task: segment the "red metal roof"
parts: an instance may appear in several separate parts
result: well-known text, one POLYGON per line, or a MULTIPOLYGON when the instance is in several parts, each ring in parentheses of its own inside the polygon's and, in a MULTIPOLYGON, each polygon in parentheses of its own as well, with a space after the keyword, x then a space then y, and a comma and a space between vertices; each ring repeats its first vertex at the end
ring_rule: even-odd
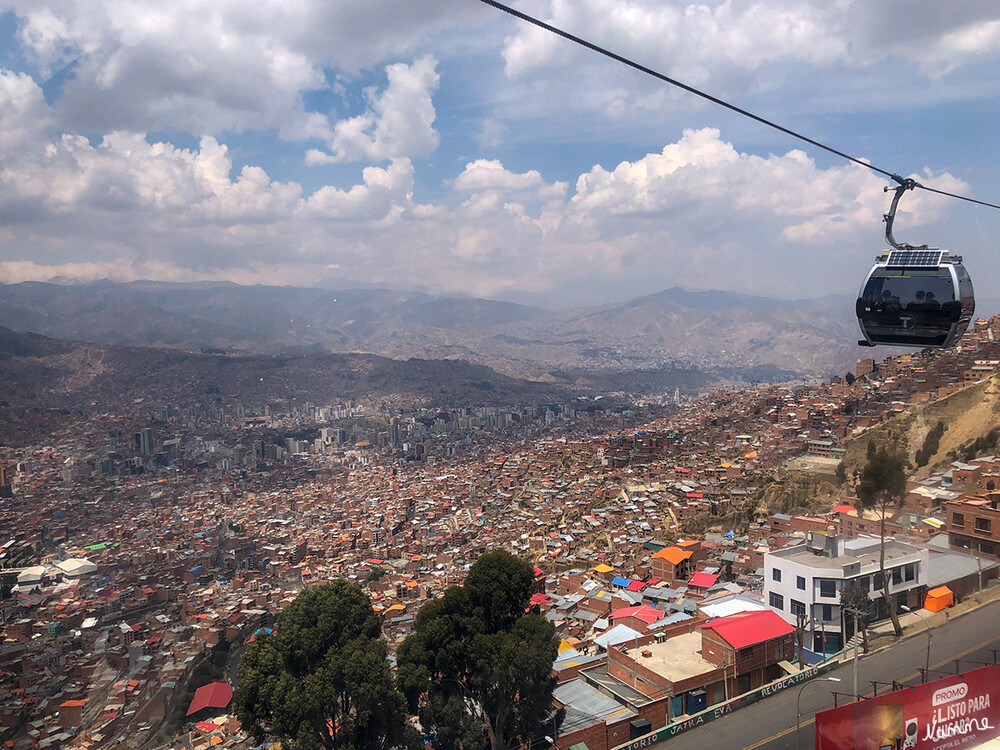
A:
POLYGON ((714 620, 700 627, 714 629, 724 640, 736 649, 742 648, 786 635, 794 632, 794 628, 772 610, 763 610, 742 613, 714 620))
POLYGON ((185 715, 189 716, 205 708, 225 708, 231 702, 233 693, 232 688, 228 683, 220 682, 214 682, 197 689, 185 715))
POLYGON ((709 588, 715 584, 719 576, 701 571, 694 574, 688 582, 688 585, 701 588, 709 588))
POLYGON ((633 617, 649 624, 656 622, 664 617, 663 612, 647 605, 641 605, 632 607, 622 608, 611 613, 611 619, 619 619, 625 617, 633 617))
POLYGON ((631 591, 636 592, 641 590, 646 584, 641 581, 633 580, 626 588, 631 591))

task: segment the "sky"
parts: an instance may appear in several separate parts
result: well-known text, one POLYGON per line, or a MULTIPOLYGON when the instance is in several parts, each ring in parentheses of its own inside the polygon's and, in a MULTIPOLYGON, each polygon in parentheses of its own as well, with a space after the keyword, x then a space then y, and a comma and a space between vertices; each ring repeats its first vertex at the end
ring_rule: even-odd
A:
MULTIPOLYGON (((86 0, 0 0, 0 280, 226 280, 247 284, 410 289, 564 307, 619 301, 677 286, 793 298, 855 293, 885 241, 882 215, 888 208, 887 179, 472 0, 86 0)), ((842 151, 937 188, 1000 204, 1000 5, 993 0, 731 0, 688 3, 671 0, 519 0, 513 7, 842 151)), ((903 196, 895 227, 896 240, 941 247, 964 256, 982 304, 1000 298, 999 211, 916 191, 903 196)))

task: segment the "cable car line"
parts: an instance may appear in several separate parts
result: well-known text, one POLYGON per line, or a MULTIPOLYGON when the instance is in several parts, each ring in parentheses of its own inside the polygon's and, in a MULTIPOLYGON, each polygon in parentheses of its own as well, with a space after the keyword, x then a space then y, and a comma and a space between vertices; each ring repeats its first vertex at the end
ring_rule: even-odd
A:
POLYGON ((657 79, 672 85, 802 141, 883 175, 900 185, 909 184, 913 188, 917 188, 949 197, 1000 210, 999 205, 929 187, 874 165, 869 162, 838 150, 696 88, 651 69, 632 60, 540 20, 495 0, 479 0, 483 3, 612 59, 657 79))

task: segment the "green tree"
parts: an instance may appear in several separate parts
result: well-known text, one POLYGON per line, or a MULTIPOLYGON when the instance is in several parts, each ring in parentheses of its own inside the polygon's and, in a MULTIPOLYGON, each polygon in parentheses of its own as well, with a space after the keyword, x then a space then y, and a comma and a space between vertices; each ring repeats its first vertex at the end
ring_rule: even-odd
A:
POLYGON ((416 733, 406 722, 404 698, 395 688, 378 619, 366 594, 358 587, 341 580, 303 591, 279 614, 274 634, 260 634, 242 657, 239 668, 239 685, 234 697, 235 712, 245 728, 258 743, 266 736, 279 737, 285 746, 297 750, 364 750, 418 745, 416 733))
POLYGON ((929 461, 937 452, 939 447, 940 439, 945 430, 944 422, 939 421, 928 433, 920 449, 916 452, 915 461, 917 467, 925 466, 929 461))
POLYGON ((886 575, 885 564, 885 530, 886 516, 900 505, 906 493, 906 464, 903 457, 884 448, 875 448, 871 441, 868 447, 867 461, 861 472, 857 488, 858 501, 862 508, 876 510, 880 519, 880 551, 879 568, 882 585, 882 598, 893 624, 894 630, 897 636, 902 636, 902 629, 889 592, 890 576, 886 575))
POLYGON ((531 565, 502 550, 482 555, 472 567, 463 585, 449 588, 442 597, 427 603, 416 616, 413 633, 404 640, 398 651, 398 677, 412 712, 417 712, 423 728, 435 736, 435 746, 447 750, 504 749, 521 746, 538 737, 553 734, 564 713, 552 711, 552 693, 556 683, 550 672, 557 653, 554 626, 536 611, 528 611, 534 578, 531 565))

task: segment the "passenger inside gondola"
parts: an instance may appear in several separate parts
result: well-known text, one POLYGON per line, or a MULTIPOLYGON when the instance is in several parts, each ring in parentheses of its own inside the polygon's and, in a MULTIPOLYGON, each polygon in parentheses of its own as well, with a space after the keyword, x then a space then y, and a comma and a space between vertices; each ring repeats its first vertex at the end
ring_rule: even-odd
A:
POLYGON ((901 305, 899 297, 893 295, 889 289, 883 291, 881 299, 878 306, 879 312, 896 313, 901 310, 901 305))

